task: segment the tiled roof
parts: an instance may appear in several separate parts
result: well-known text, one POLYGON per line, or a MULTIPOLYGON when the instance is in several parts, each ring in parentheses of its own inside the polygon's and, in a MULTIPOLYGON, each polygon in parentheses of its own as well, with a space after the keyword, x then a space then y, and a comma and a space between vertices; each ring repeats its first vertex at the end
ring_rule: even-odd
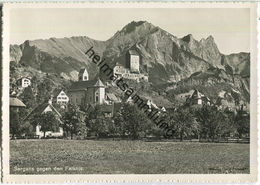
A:
POLYGON ((131 55, 139 55, 139 53, 135 50, 128 50, 128 53, 131 55))
POLYGON ((121 67, 125 67, 124 64, 120 63, 115 63, 117 64, 113 67, 117 67, 117 66, 121 67))
POLYGON ((78 81, 73 83, 69 89, 69 91, 74 90, 82 89, 86 89, 90 87, 94 87, 95 83, 95 81, 93 80, 89 81, 78 81))
POLYGON ((101 80, 99 79, 97 80, 81 81, 74 82, 71 86, 69 90, 70 91, 77 90, 81 90, 82 88, 82 90, 86 89, 90 87, 105 87, 101 80))
POLYGON ((38 106, 34 109, 32 111, 25 119, 25 120, 35 115, 39 115, 42 114, 45 109, 49 106, 54 113, 60 117, 61 117, 61 115, 54 107, 54 106, 46 102, 44 103, 43 103, 38 106))
POLYGON ((22 79, 26 79, 31 80, 31 78, 27 77, 23 77, 19 78, 16 82, 17 83, 21 83, 22 81, 22 79))
POLYGON ((81 70, 80 68, 79 74, 83 74, 85 72, 86 68, 82 68, 81 70))
POLYGON ((111 93, 107 93, 107 97, 111 100, 114 101, 118 101, 118 99, 115 95, 111 93))
POLYGON ((55 89, 52 94, 53 94, 53 97, 56 98, 61 92, 62 91, 66 94, 64 90, 60 89, 55 89))
POLYGON ((205 96, 201 93, 196 89, 197 90, 194 90, 193 94, 191 96, 192 99, 200 99, 200 98, 205 96))
POLYGON ((105 87, 105 86, 101 80, 99 79, 98 79, 95 84, 94 86, 99 87, 105 87))
POLYGON ((13 107, 26 107, 26 106, 22 101, 17 98, 13 97, 10 97, 10 106, 13 107))
POLYGON ((31 80, 31 77, 22 77, 18 79, 18 81, 23 79, 27 79, 31 80))

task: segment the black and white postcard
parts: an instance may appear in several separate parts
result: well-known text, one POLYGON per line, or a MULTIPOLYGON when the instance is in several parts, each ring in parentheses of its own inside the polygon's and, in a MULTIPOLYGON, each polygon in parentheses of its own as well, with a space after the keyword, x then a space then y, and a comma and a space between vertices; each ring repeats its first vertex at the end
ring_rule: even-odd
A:
POLYGON ((24 183, 89 182, 198 182, 224 183, 255 182, 257 177, 257 122, 256 69, 257 61, 256 38, 257 34, 256 23, 256 3, 176 3, 93 2, 91 3, 18 3, 3 5, 3 37, 2 116, 2 150, 3 181, 24 183))

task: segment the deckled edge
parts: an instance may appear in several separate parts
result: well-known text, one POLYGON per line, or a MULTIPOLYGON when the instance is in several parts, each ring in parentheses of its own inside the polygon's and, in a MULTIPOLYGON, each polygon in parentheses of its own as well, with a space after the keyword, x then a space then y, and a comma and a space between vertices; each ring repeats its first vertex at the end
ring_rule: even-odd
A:
MULTIPOLYGON (((156 181, 146 180, 87 180, 79 178, 80 180, 74 181, 76 180, 58 181, 49 181, 33 182, 34 183, 92 183, 132 183, 136 182, 141 183, 163 183, 161 182, 170 183, 176 182, 179 183, 235 183, 255 183, 255 180, 241 181, 230 180, 228 181, 216 181, 206 180, 202 181, 198 180, 191 180, 187 179, 183 180, 165 180, 157 179, 156 181)), ((3 19, 3 8, 4 4, 37 4, 44 3, 48 4, 57 3, 71 3, 75 4, 80 3, 86 3, 86 1, 68 1, 35 1, 34 2, 28 1, 18 1, 6 2, 0 3, 0 7, 1 9, 0 13, 1 19, 1 26, 0 30, 1 38, 0 42, 2 47, 1 57, 0 55, 1 63, 0 65, 1 69, 1 87, 3 82, 3 68, 2 64, 3 60, 3 19)), ((195 1, 197 2, 191 1, 157 1, 159 0, 151 1, 111 1, 88 1, 88 3, 129 3, 233 3, 237 4, 241 3, 257 3, 257 0, 245 1, 229 1, 225 0, 217 1, 195 1)), ((255 14, 257 14, 256 18, 257 18, 256 24, 257 28, 257 44, 256 48, 257 50, 255 55, 257 60, 256 67, 258 69, 260 55, 259 48, 260 50, 259 37, 260 28, 258 28, 260 25, 259 23, 260 19, 260 12, 259 14, 260 8, 258 4, 255 14)), ((1 143, 0 168, 1 168, 0 173, 0 179, 3 183, 3 158, 2 154, 3 150, 3 129, 2 110, 0 114, 1 116, 1 123, 0 127, 1 127, 0 139, 1 143)), ((257 144, 259 147, 260 138, 258 133, 259 129, 257 125, 257 144)), ((257 101, 257 122, 260 117, 258 113, 258 109, 259 101, 257 101)), ((32 181, 25 181, 21 182, 24 184, 31 184, 32 181)), ((6 183, 17 183, 17 181, 7 181, 6 183)), ((258 83, 258 72, 257 77, 256 83, 257 81, 258 89, 260 87, 258 83)), ((259 155, 257 156, 257 163, 259 164, 259 155)), ((1 98, 3 93, 2 94, 2 87, 0 91, 1 98)), ((259 154, 260 150, 258 146, 257 154, 259 154)), ((260 99, 257 92, 257 100, 260 99)), ((2 103, 1 100, 1 107, 3 111, 2 103)), ((257 170, 259 171, 259 165, 257 170)), ((126 174, 122 174, 123 177, 126 174)), ((206 175, 205 173, 200 175, 206 175)), ((190 173, 186 175, 191 175, 190 173)), ((224 175, 223 173, 219 175, 224 175)), ((35 179, 36 177, 38 175, 35 175, 35 179)), ((54 174, 50 176, 55 176, 54 174)), ((184 175, 186 174, 181 174, 184 175)))
MULTIPOLYGON (((3 67, 2 65, 3 61, 3 47, 2 43, 3 35, 2 36, 3 32, 2 30, 3 26, 3 21, 2 17, 3 5, 4 4, 0 3, 0 45, 1 49, 0 58, 0 81, 1 87, 0 92, 0 96, 2 99, 2 85, 3 79, 2 81, 3 67)), ((3 149, 2 143, 3 141, 3 129, 2 124, 3 126, 2 114, 3 110, 2 105, 2 100, 0 103, 1 110, 0 113, 1 118, 0 123, 0 150, 1 154, 0 155, 0 182, 3 182, 3 155, 2 157, 3 149)))

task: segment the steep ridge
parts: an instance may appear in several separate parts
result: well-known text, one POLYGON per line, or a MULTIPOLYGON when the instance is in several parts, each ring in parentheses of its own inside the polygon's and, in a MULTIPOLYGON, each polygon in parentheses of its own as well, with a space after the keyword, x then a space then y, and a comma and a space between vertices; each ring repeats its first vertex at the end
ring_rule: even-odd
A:
POLYGON ((98 75, 98 67, 90 61, 84 53, 92 46, 94 51, 102 57, 106 58, 106 62, 112 67, 118 63, 125 64, 125 53, 131 48, 137 49, 141 56, 141 71, 149 73, 149 81, 156 86, 163 84, 169 84, 192 79, 193 83, 199 82, 204 80, 206 85, 219 83, 232 84, 232 88, 239 90, 243 90, 243 99, 249 99, 250 54, 241 52, 236 54, 225 55, 220 52, 212 36, 198 41, 190 34, 182 38, 178 38, 164 30, 145 21, 141 21, 137 22, 133 21, 125 26, 112 37, 106 41, 98 41, 87 37, 55 38, 44 40, 25 41, 22 45, 10 45, 10 60, 18 63, 24 67, 29 66, 41 72, 57 74, 68 80, 76 80, 79 69, 83 67, 87 68, 90 74, 90 79, 98 75), (240 85, 234 85, 235 82, 240 85))
POLYGON ((240 53, 236 53, 228 55, 223 55, 222 57, 222 61, 221 61, 223 66, 231 73, 236 74, 240 74, 241 76, 248 77, 250 76, 250 55, 249 53, 241 52, 240 53))
POLYGON ((91 47, 95 47, 95 51, 102 53, 105 47, 104 42, 91 39, 87 37, 72 37, 70 38, 65 38, 59 39, 53 38, 45 40, 26 41, 19 46, 15 45, 10 47, 11 61, 15 61, 26 66, 30 66, 38 70, 45 72, 51 73, 62 74, 69 78, 75 80, 76 76, 75 74, 78 70, 84 66, 88 68, 91 76, 95 76, 98 71, 97 67, 91 62, 87 58, 84 53, 91 47))

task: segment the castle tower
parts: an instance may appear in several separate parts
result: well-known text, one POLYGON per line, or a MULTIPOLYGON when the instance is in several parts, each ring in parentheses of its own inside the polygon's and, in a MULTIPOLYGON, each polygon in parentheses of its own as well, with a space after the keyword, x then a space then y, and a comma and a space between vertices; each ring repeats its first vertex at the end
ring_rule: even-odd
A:
POLYGON ((135 50, 129 50, 126 55, 126 67, 129 68, 131 72, 138 72, 139 74, 140 62, 140 57, 137 51, 135 50))
POLYGON ((79 73, 78 76, 78 80, 81 81, 88 81, 89 80, 89 76, 87 71, 86 68, 82 68, 79 73))

